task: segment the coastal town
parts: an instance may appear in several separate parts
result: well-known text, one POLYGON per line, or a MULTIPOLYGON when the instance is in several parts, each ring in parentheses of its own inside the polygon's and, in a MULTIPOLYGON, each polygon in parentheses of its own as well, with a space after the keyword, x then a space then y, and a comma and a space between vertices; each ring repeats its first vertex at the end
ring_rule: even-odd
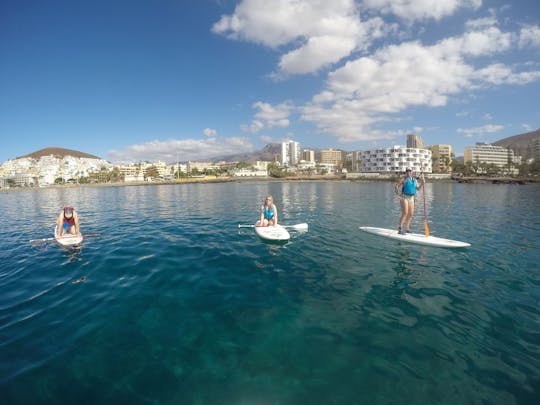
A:
POLYGON ((537 174, 540 157, 540 136, 533 138, 527 148, 528 156, 520 156, 511 148, 482 142, 465 149, 463 159, 456 159, 451 144, 441 144, 425 146, 421 136, 410 134, 405 147, 397 145, 353 152, 331 149, 302 149, 300 143, 292 140, 276 145, 271 160, 237 161, 222 160, 216 161, 190 161, 178 162, 148 161, 125 164, 114 164, 96 156, 60 148, 47 148, 29 155, 7 161, 0 165, 0 189, 27 187, 44 187, 56 185, 76 184, 182 182, 219 179, 242 178, 279 178, 301 176, 316 178, 335 176, 349 179, 368 178, 390 178, 404 172, 408 168, 430 175, 434 180, 467 175, 512 176, 537 174))

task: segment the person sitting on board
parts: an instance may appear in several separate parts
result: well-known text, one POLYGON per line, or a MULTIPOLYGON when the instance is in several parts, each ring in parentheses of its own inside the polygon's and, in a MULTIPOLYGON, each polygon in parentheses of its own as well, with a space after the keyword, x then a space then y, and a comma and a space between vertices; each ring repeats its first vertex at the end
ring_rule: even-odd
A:
POLYGON ((57 220, 57 235, 62 236, 68 233, 72 235, 80 236, 80 231, 79 218, 77 213, 74 208, 69 206, 65 206, 60 213, 57 220))
POLYGON ((395 183, 394 189, 395 193, 399 196, 401 209, 401 215, 398 229, 398 233, 403 235, 410 232, 409 228, 414 212, 414 205, 416 192, 424 186, 425 182, 423 173, 420 178, 422 184, 418 184, 417 179, 413 175, 411 168, 407 168, 405 176, 395 183), (405 229, 402 228, 405 223, 405 229))
POLYGON ((274 203, 273 204, 273 199, 271 195, 268 195, 265 200, 265 201, 261 206, 261 212, 260 219, 257 226, 268 226, 277 225, 278 221, 278 214, 277 209, 274 203))

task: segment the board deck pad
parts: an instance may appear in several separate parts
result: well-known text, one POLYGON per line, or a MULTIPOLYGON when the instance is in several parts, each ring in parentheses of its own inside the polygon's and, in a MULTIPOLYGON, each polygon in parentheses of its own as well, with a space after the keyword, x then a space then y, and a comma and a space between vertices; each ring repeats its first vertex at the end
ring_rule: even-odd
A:
POLYGON ((255 223, 255 231, 259 237, 265 240, 272 241, 288 241, 290 238, 290 234, 285 228, 280 225, 261 227, 257 226, 259 222, 255 223))
POLYGON ((373 227, 367 227, 363 226, 358 229, 369 233, 405 242, 439 247, 452 248, 462 248, 471 246, 469 243, 432 236, 426 236, 422 234, 410 233, 403 235, 399 234, 397 230, 373 227))
POLYGON ((76 236, 66 235, 59 237, 58 238, 57 232, 57 228, 55 225, 54 232, 54 237, 57 243, 58 243, 63 246, 70 247, 76 246, 81 244, 83 240, 83 236, 76 236))

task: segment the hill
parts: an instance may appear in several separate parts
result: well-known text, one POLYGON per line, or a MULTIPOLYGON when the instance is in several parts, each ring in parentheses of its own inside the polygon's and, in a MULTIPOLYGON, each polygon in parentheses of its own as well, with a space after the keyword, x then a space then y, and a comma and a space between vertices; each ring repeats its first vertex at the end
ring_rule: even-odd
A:
POLYGON ((533 157, 533 152, 531 147, 532 143, 535 139, 540 138, 540 128, 538 130, 505 138, 495 142, 493 142, 493 145, 501 146, 513 150, 515 154, 524 158, 528 158, 533 157))
POLYGON ((275 143, 271 143, 266 145, 263 149, 251 153, 247 153, 231 155, 223 156, 212 159, 215 161, 221 160, 228 161, 240 161, 253 163, 257 161, 273 161, 275 155, 281 153, 281 144, 275 143))
POLYGON ((44 156, 48 156, 52 155, 59 158, 62 158, 66 156, 71 156, 79 158, 101 159, 100 157, 86 153, 74 150, 56 147, 48 147, 43 149, 42 149, 26 155, 18 157, 15 159, 26 158, 33 158, 37 160, 44 156))

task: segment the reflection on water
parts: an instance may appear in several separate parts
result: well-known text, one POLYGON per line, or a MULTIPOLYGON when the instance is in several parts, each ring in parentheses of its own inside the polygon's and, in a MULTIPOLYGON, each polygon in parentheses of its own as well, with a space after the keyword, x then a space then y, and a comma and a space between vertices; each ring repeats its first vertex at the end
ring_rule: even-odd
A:
MULTIPOLYGON (((358 226, 395 227, 400 215, 399 201, 393 196, 393 183, 319 182, 253 182, 245 183, 46 189, 0 194, 0 209, 6 221, 0 231, 0 386, 7 403, 72 403, 89 398, 89 402, 170 403, 463 403, 532 403, 539 394, 538 329, 540 291, 536 280, 540 236, 540 196, 538 186, 527 187, 428 183, 426 190, 427 214, 432 235, 471 242, 471 248, 457 251, 410 245, 358 232, 358 226), (291 232, 291 240, 283 245, 265 244, 252 229, 238 229, 238 224, 253 224, 258 217, 260 204, 267 194, 273 194, 283 224, 309 223, 308 233, 291 232), (86 238, 81 249, 65 250, 52 242, 32 247, 28 240, 51 235, 59 208, 68 204, 78 208, 83 233, 102 233, 100 238, 86 238)), ((411 229, 423 232, 423 197, 420 193, 411 229)))

